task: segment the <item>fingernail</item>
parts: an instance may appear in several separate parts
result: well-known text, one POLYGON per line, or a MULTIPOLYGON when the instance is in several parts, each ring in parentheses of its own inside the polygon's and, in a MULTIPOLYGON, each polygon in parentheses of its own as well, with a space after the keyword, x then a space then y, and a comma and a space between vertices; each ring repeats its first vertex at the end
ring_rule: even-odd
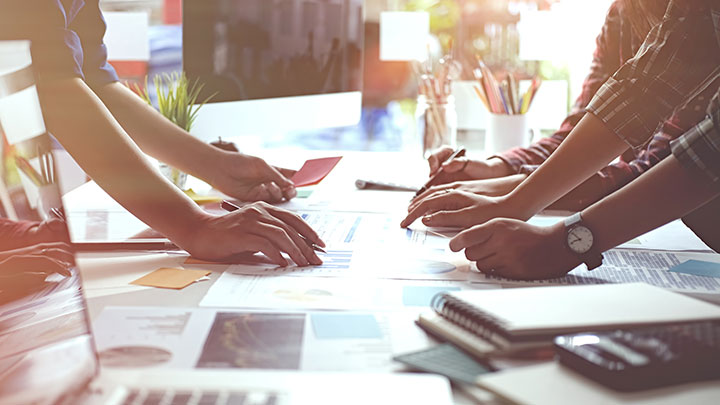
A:
POLYGON ((297 196, 297 189, 291 186, 290 187, 286 187, 283 191, 283 192, 287 197, 292 198, 293 198, 297 196))
POLYGON ((426 216, 424 217, 423 217, 422 221, 425 225, 429 225, 433 220, 432 216, 426 216))

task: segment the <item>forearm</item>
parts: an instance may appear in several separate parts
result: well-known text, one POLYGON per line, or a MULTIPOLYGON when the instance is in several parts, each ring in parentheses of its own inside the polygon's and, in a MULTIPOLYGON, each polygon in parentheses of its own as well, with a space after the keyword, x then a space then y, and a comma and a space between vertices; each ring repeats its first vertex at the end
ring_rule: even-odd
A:
POLYGON ((551 157, 535 171, 511 193, 506 196, 507 204, 515 218, 528 219, 576 187, 607 164, 626 149, 627 145, 618 137, 604 126, 602 122, 591 114, 587 114, 551 157))
POLYGON ((117 82, 102 87, 96 91, 98 95, 124 129, 143 151, 159 160, 178 168, 196 177, 212 182, 213 174, 208 170, 216 165, 218 160, 224 152, 194 137, 167 119, 143 100, 123 85, 117 82))
POLYGON ((583 211, 583 219, 593 230, 596 245, 601 252, 619 245, 675 219, 680 218, 718 195, 718 189, 703 178, 696 175, 682 166, 674 156, 670 156, 642 176, 621 189, 583 211))
POLYGON ((162 177, 149 162, 95 95, 80 79, 69 79, 42 84, 39 88, 45 119, 49 129, 91 177, 111 196, 145 223, 181 244, 191 235, 195 226, 206 214, 179 190, 162 177))

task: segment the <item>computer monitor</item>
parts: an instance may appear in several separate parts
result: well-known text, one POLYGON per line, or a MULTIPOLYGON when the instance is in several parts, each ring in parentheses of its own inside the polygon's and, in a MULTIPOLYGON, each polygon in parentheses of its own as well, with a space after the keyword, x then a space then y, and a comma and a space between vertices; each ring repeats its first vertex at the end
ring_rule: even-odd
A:
POLYGON ((281 134, 294 131, 353 125, 359 122, 361 110, 363 28, 363 0, 183 0, 183 65, 190 81, 199 80, 204 86, 199 101, 213 94, 210 102, 201 109, 192 132, 205 140, 222 136, 281 134))

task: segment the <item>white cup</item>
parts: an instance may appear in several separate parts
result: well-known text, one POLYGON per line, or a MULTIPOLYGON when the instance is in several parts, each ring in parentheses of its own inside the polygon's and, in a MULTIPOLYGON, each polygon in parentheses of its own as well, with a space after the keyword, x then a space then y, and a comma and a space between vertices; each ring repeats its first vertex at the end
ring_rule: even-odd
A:
POLYGON ((489 154, 497 154, 516 147, 525 146, 529 143, 531 135, 527 115, 525 114, 508 115, 504 114, 489 114, 485 136, 485 152, 489 154))

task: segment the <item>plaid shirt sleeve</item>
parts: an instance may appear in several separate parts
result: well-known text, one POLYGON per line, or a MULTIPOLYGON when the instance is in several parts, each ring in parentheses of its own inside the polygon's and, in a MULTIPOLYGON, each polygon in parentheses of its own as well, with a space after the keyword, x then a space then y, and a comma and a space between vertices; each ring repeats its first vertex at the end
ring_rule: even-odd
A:
POLYGON ((545 161, 559 146, 585 114, 586 107, 603 83, 622 65, 621 54, 621 46, 626 45, 628 33, 623 31, 622 17, 617 0, 610 7, 601 31, 596 40, 596 45, 589 75, 584 80, 581 93, 575 102, 570 113, 565 119, 558 130, 551 136, 543 138, 524 148, 515 148, 491 157, 499 158, 511 167, 514 173, 529 173, 545 161))
POLYGON ((652 29, 637 54, 620 68, 601 88, 590 103, 587 110, 604 122, 606 126, 634 148, 644 144, 663 120, 695 90, 697 86, 720 66, 720 52, 718 48, 716 28, 711 17, 711 12, 716 10, 715 0, 671 0, 662 23, 652 29))
POLYGON ((717 184, 720 180, 720 88, 717 93, 713 98, 708 109, 708 114, 706 118, 693 128, 671 144, 673 154, 681 163, 684 167, 705 177, 710 182, 717 184))

